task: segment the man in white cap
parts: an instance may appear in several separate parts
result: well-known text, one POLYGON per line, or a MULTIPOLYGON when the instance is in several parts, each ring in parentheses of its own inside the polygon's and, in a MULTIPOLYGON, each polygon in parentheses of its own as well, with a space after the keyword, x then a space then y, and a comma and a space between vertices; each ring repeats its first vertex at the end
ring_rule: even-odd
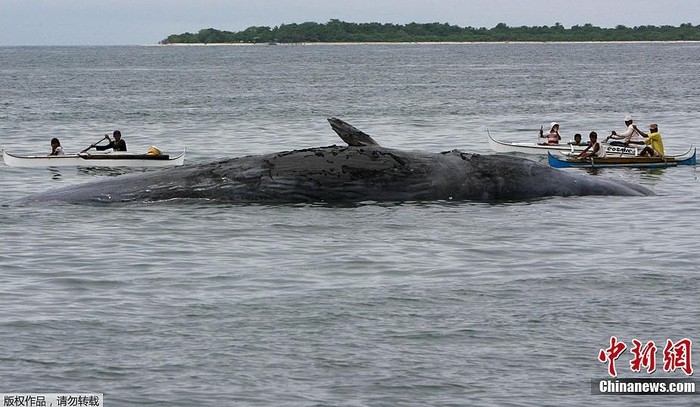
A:
POLYGON ((641 133, 633 123, 632 115, 626 115, 625 118, 625 124, 627 128, 625 131, 619 134, 613 130, 610 136, 607 137, 605 141, 607 142, 610 138, 617 140, 623 140, 620 142, 611 142, 610 145, 622 145, 626 146, 631 143, 634 144, 643 144, 641 133))

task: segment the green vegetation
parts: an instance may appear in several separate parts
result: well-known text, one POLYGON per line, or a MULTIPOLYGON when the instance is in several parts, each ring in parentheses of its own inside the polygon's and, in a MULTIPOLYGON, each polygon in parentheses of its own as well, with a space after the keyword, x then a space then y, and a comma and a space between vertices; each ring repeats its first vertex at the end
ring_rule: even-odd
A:
POLYGON ((558 23, 553 26, 511 27, 501 23, 490 29, 468 27, 464 28, 446 23, 430 23, 424 24, 412 23, 404 25, 373 23, 350 23, 333 19, 325 24, 310 22, 299 24, 283 24, 278 27, 253 26, 239 32, 222 31, 211 28, 201 30, 197 33, 174 34, 161 41, 160 44, 215 43, 296 43, 351 42, 531 42, 618 41, 700 41, 700 25, 682 24, 678 27, 670 26, 637 26, 632 28, 620 25, 614 28, 602 28, 586 24, 582 26, 577 25, 567 28, 558 23))

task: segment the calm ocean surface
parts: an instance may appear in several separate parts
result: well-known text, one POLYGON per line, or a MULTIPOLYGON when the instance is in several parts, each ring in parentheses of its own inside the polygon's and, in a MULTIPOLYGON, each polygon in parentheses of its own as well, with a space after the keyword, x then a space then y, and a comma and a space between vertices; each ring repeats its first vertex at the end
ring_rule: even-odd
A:
MULTIPOLYGON (((103 393, 108 406, 469 406, 699 405, 697 396, 591 396, 591 379, 607 377, 607 366, 596 359, 613 335, 630 346, 632 339, 657 343, 657 378, 684 377, 682 372, 665 373, 661 367, 665 340, 700 339, 700 285, 699 274, 700 184, 695 166, 659 170, 606 170, 593 175, 640 183, 657 192, 653 197, 571 197, 499 204, 439 202, 347 206, 302 205, 140 204, 124 206, 0 206, 0 393, 103 393)), ((342 143, 325 120, 333 115, 349 122, 389 147, 413 150, 489 152, 485 129, 501 140, 533 141, 540 126, 558 120, 567 139, 577 132, 620 130, 629 112, 641 126, 656 121, 671 154, 700 143, 700 44, 565 44, 351 45, 224 47, 0 47, 0 145, 11 153, 49 153, 49 138, 58 136, 67 152, 78 151, 118 128, 133 152, 153 145, 170 152, 187 147, 189 164, 231 157, 342 143)), ((0 203, 49 189, 120 175, 123 171, 72 169, 18 169, 0 165, 0 203)), ((650 377, 629 370, 629 351, 616 362, 621 377, 650 377)))

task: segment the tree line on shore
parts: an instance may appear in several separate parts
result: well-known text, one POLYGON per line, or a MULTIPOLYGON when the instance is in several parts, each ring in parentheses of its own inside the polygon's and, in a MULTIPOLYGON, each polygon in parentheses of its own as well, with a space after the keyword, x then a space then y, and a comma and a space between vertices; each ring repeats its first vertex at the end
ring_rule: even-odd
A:
POLYGON ((502 22, 492 28, 461 27, 444 23, 412 23, 403 25, 387 23, 352 23, 333 19, 324 24, 312 22, 285 24, 273 27, 263 26, 251 26, 240 32, 223 31, 212 28, 203 29, 196 33, 174 34, 159 42, 163 44, 177 44, 246 43, 308 43, 341 42, 564 42, 601 41, 700 41, 700 26, 687 23, 677 26, 652 26, 648 25, 631 27, 620 25, 613 28, 601 28, 590 24, 578 25, 566 28, 558 22, 552 26, 530 26, 511 27, 502 22))

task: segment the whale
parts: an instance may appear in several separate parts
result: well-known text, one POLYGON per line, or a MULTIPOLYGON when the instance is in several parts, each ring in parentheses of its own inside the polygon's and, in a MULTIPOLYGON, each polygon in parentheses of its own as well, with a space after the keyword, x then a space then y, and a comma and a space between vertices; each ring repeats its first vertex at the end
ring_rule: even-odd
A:
POLYGON ((372 137, 338 118, 328 118, 331 127, 345 144, 231 158, 208 163, 188 164, 181 167, 134 174, 128 174, 47 191, 28 196, 14 203, 27 204, 42 203, 96 204, 163 202, 196 200, 209 202, 274 204, 281 203, 337 203, 431 201, 516 201, 558 196, 612 195, 617 196, 646 196, 654 193, 647 188, 633 183, 593 175, 575 170, 561 170, 517 156, 470 153, 455 149, 441 152, 408 151, 380 146, 372 137))

